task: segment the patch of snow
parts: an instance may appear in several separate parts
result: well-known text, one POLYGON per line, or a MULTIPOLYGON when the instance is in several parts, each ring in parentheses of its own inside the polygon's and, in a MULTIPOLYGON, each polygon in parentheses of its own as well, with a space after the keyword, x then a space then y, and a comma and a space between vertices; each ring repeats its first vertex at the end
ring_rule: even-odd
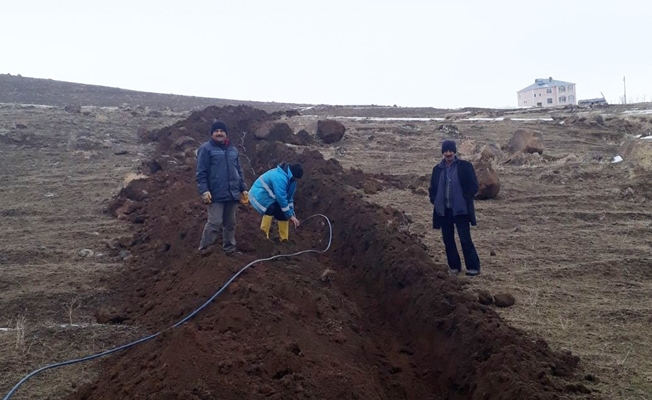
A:
POLYGON ((641 140, 652 140, 652 136, 645 136, 647 137, 642 137, 641 140))
POLYGON ((462 119, 462 121, 502 121, 506 118, 502 117, 494 118, 485 118, 477 117, 475 118, 470 118, 462 119))
POLYGON ((617 155, 617 157, 616 155, 612 161, 612 163, 618 163, 623 161, 623 158, 619 155, 617 155))
POLYGON ((14 329, 8 328, 0 328, 0 332, 8 332, 13 330, 14 329))
MULTIPOLYGON (((547 118, 510 118, 510 120, 517 121, 553 121, 553 118, 549 118, 549 117, 547 118)), ((563 121, 562 122, 563 124, 563 121)))
POLYGON ((652 114, 652 110, 626 110, 628 111, 623 111, 623 114, 652 114))
POLYGON ((445 121, 445 118, 441 118, 435 117, 431 118, 415 117, 412 118, 408 117, 403 118, 401 117, 341 117, 331 117, 337 119, 349 119, 359 121, 445 121))

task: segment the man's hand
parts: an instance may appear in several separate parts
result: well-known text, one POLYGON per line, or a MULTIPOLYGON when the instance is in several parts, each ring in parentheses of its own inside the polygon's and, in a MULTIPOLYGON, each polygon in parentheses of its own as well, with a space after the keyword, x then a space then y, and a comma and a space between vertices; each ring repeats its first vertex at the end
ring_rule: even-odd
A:
POLYGON ((294 216, 293 215, 290 219, 291 222, 293 223, 295 228, 298 228, 300 224, 300 221, 294 216))
POLYGON ((203 201, 205 204, 211 204, 212 200, 212 197, 210 191, 207 191, 203 193, 202 194, 201 196, 203 201))
POLYGON ((241 204, 245 205, 249 203, 249 196, 248 191, 244 191, 240 193, 240 198, 239 200, 241 204))

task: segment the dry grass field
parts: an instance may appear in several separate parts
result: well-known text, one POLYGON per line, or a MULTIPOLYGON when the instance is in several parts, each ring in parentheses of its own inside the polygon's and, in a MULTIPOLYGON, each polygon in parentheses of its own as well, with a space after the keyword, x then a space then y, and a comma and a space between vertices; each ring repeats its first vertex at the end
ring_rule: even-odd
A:
MULTIPOLYGON (((343 141, 321 151, 347 167, 359 168, 366 172, 422 177, 422 188, 426 190, 433 165, 441 159, 439 143, 451 135, 439 129, 444 124, 455 124, 460 132, 459 141, 472 140, 477 145, 493 143, 504 146, 517 128, 542 132, 545 144, 544 157, 528 156, 493 164, 501 182, 501 191, 496 199, 476 202, 478 222, 472 233, 483 267, 481 278, 460 277, 468 291, 488 290, 492 293, 509 292, 517 298, 515 306, 498 311, 513 325, 548 341, 555 348, 569 350, 580 356, 585 370, 599 378, 601 390, 608 399, 652 399, 652 338, 649 334, 652 320, 652 204, 643 179, 631 163, 609 163, 628 134, 622 128, 622 110, 580 111, 580 116, 603 115, 611 120, 604 126, 589 123, 561 124, 545 112, 528 116, 527 121, 506 119, 502 121, 472 120, 456 115, 446 121, 344 120, 348 129, 343 141)), ((431 229, 432 210, 426 192, 383 185, 379 192, 364 195, 370 202, 397 207, 409 215, 409 230, 421 236, 436 261, 445 262, 444 248, 439 233, 431 229)), ((313 123, 307 117, 296 125, 313 123)), ((468 153, 462 158, 473 159, 468 153)))

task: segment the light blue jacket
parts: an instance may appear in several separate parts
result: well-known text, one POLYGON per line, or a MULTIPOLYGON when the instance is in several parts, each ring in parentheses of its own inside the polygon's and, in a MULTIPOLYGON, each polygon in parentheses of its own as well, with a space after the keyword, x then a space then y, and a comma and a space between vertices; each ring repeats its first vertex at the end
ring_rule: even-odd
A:
POLYGON ((289 218, 295 215, 293 198, 296 188, 296 181, 292 179, 292 174, 287 164, 279 164, 276 168, 268 170, 256 180, 249 191, 250 203, 260 214, 265 214, 266 210, 276 201, 285 215, 289 218))

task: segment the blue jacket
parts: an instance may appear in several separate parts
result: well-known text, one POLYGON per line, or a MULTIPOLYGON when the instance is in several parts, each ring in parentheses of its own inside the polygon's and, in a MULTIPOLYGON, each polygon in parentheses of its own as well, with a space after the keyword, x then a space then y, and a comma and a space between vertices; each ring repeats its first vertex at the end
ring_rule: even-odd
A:
POLYGON ((256 180, 249 191, 250 203, 260 214, 264 214, 268 207, 269 207, 276 201, 285 215, 289 218, 295 215, 293 198, 296 188, 296 181, 292 179, 292 174, 286 164, 279 164, 276 168, 268 170, 256 180))
POLYGON ((239 153, 236 147, 227 142, 224 144, 218 144, 211 139, 198 148, 197 157, 197 169, 196 176, 198 188, 200 194, 210 190, 213 203, 219 202, 238 201, 241 192, 247 190, 247 186, 244 180, 244 175, 239 160, 239 153))

